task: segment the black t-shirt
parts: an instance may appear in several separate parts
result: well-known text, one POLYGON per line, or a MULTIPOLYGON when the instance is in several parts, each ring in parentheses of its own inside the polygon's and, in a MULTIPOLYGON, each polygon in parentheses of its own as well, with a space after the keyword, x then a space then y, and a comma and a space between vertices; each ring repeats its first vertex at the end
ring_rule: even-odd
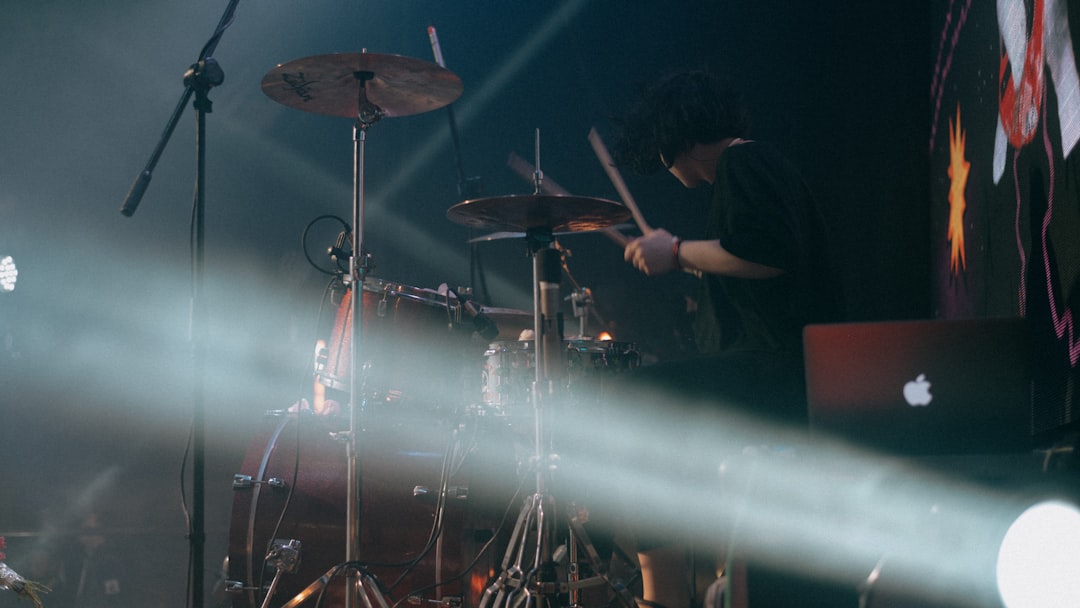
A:
POLYGON ((771 146, 753 141, 728 147, 719 159, 704 239, 718 240, 725 249, 743 259, 784 270, 784 274, 772 279, 742 279, 705 274, 700 278, 693 328, 699 355, 639 368, 625 386, 629 399, 642 384, 679 396, 684 404, 721 405, 745 409, 780 423, 802 425, 806 419, 805 376, 803 361, 802 331, 805 324, 840 320, 841 294, 834 280, 826 240, 826 231, 811 193, 795 168, 771 146))
POLYGON ((770 279, 743 279, 710 275, 702 276, 694 327, 696 344, 701 354, 710 355, 758 357, 791 363, 801 369, 803 328, 806 324, 839 320, 841 295, 833 277, 825 228, 811 192, 798 172, 773 146, 757 142, 747 142, 726 148, 718 163, 705 239, 718 239, 725 250, 745 260, 785 270, 783 275, 770 279))

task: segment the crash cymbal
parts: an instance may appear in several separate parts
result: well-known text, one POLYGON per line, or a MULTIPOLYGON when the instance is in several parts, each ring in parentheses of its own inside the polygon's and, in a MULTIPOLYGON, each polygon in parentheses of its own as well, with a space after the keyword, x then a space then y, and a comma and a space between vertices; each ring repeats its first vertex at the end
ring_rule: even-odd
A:
MULTIPOLYGON (((522 232, 500 231, 472 238, 467 241, 470 244, 499 240, 516 239, 527 237, 527 233, 522 232)), ((623 231, 633 229, 634 225, 627 223, 626 223, 598 229, 572 232, 556 232, 552 235, 557 237, 571 235, 580 235, 609 230, 623 231)))
POLYGON ((628 220, 631 216, 630 211, 617 202, 598 198, 542 194, 538 195, 516 195, 468 200, 451 206, 447 213, 448 219, 463 225, 495 231, 522 232, 540 228, 550 229, 553 233, 562 232, 579 232, 603 229, 628 220))
POLYGON ((363 52, 319 55, 295 60, 275 67, 264 76, 261 85, 263 92, 273 100, 289 107, 320 114, 353 118, 357 117, 361 80, 360 75, 368 76, 364 86, 368 100, 378 106, 382 116, 395 117, 422 113, 448 105, 461 95, 463 87, 460 79, 451 72, 433 63, 397 55, 377 54, 363 52))

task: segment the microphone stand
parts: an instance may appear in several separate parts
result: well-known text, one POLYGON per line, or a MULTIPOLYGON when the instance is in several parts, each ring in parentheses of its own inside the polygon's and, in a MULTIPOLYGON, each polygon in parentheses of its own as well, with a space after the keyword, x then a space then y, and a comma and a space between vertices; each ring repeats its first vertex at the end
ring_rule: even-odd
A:
POLYGON ((193 364, 192 465, 192 504, 188 535, 190 548, 189 601, 192 608, 204 607, 205 537, 205 399, 204 373, 206 360, 207 309, 203 293, 205 249, 205 207, 206 115, 213 110, 208 95, 210 89, 223 83, 224 72, 212 55, 224 32, 232 22, 239 0, 230 0, 215 31, 200 52, 198 60, 184 73, 185 90, 145 168, 136 178, 120 210, 123 216, 132 217, 148 186, 155 168, 189 100, 195 96, 193 106, 196 113, 196 181, 193 212, 192 291, 190 330, 193 364))

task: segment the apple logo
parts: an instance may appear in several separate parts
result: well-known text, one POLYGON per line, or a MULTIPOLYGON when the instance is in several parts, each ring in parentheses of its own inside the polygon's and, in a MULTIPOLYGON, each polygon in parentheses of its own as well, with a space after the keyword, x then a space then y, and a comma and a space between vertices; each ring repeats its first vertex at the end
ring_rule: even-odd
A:
POLYGON ((905 383, 903 390, 904 397, 908 404, 913 407, 924 407, 929 405, 932 399, 930 392, 931 383, 927 381, 924 374, 919 374, 915 380, 905 383))

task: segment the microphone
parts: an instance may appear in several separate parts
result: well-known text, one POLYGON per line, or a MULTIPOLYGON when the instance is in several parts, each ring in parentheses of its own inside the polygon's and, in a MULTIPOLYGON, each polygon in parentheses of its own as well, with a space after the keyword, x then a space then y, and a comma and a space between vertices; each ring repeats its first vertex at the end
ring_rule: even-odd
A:
POLYGON ((152 173, 148 170, 143 170, 137 177, 133 183, 125 200, 121 208, 121 214, 126 217, 131 217, 135 212, 149 185, 152 178, 152 173))
POLYGON ((447 288, 447 292, 460 302, 463 308, 472 321, 475 332, 482 336, 485 340, 492 340, 498 335, 499 331, 495 322, 484 314, 481 307, 477 307, 468 296, 461 296, 455 290, 447 288))
POLYGON ((344 231, 340 232, 334 244, 327 251, 332 261, 339 262, 348 258, 350 254, 345 248, 349 242, 349 238, 351 234, 350 229, 346 224, 344 231))
POLYGON ((478 308, 470 299, 457 296, 463 308, 472 320, 474 331, 486 340, 492 340, 499 335, 499 331, 495 322, 484 314, 481 308, 478 308))

